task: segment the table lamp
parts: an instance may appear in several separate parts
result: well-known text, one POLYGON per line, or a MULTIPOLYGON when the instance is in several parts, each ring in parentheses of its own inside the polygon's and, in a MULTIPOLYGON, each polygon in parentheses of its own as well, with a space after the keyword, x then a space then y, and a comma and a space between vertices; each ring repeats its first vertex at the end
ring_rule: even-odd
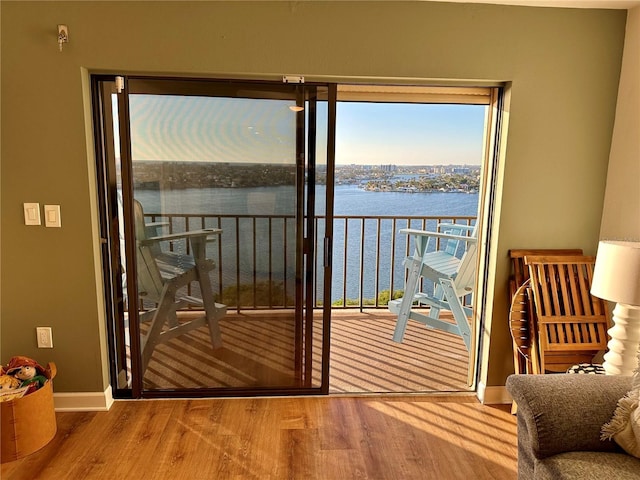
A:
POLYGON ((598 247, 591 289, 591 293, 595 296, 616 303, 613 313, 613 325, 608 331, 611 338, 608 344, 608 351, 604 356, 603 368, 607 374, 626 375, 631 375, 637 365, 637 354, 640 343, 640 242, 620 241, 601 241, 598 247))

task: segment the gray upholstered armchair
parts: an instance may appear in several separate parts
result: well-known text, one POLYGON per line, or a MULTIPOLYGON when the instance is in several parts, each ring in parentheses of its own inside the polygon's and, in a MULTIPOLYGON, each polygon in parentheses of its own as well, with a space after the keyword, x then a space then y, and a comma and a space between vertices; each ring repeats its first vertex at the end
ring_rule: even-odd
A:
POLYGON ((600 441, 601 426, 610 421, 618 401, 631 389, 632 377, 601 375, 585 375, 556 374, 552 375, 512 375, 507 380, 506 386, 517 405, 518 445, 518 480, 540 479, 561 480, 615 479, 619 480, 640 479, 640 460, 626 453, 613 441, 600 441))

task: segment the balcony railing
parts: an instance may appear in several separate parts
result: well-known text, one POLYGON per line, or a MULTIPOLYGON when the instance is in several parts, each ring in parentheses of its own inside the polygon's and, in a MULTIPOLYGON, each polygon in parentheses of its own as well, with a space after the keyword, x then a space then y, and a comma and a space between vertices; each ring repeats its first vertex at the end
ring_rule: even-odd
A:
MULTIPOLYGON (((294 217, 285 215, 246 215, 146 214, 148 221, 165 223, 170 233, 205 228, 220 228, 224 231, 218 239, 207 246, 208 257, 217 261, 217 295, 219 300, 236 310, 251 309, 293 308, 294 304, 296 237, 294 217)), ((475 216, 354 216, 336 215, 333 222, 332 287, 332 308, 385 308, 389 299, 401 296, 405 278, 404 259, 413 253, 413 244, 409 237, 397 234, 401 228, 414 228, 435 231, 441 223, 474 224, 475 216)), ((324 237, 326 218, 318 215, 315 219, 315 264, 317 268, 313 287, 315 307, 320 307, 326 301, 323 288, 324 237)), ((188 253, 188 243, 173 243, 164 247, 188 253)), ((437 249, 439 245, 435 243, 429 246, 429 250, 437 249)))

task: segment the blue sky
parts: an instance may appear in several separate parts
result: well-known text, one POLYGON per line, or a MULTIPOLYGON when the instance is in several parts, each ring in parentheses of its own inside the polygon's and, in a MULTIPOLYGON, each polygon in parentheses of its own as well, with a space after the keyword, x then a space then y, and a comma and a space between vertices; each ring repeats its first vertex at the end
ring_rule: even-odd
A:
POLYGON ((485 111, 487 107, 477 105, 411 104, 365 103, 343 102, 338 104, 337 115, 336 164, 390 164, 403 165, 464 164, 479 165, 481 161, 485 111))
MULTIPOLYGON (((132 148, 134 160, 171 160, 237 162, 293 163, 295 159, 295 115, 288 107, 294 103, 285 101, 146 95, 131 95, 132 148)), ((385 164, 408 165, 458 164, 479 164, 481 160, 485 113, 486 107, 473 105, 399 104, 340 102, 337 111, 336 164, 385 164)), ((318 139, 325 139, 326 131, 319 126, 318 139)), ((320 115, 326 115, 326 108, 319 108, 320 115)))

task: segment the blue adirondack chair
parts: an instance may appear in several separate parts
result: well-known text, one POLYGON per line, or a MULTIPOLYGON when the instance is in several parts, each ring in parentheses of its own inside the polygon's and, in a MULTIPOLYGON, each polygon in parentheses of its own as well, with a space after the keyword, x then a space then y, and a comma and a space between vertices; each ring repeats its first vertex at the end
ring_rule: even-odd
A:
POLYGON ((406 328, 409 319, 417 321, 429 327, 461 336, 469 351, 471 342, 471 331, 468 318, 471 314, 471 309, 463 305, 463 298, 474 291, 477 255, 477 244, 476 227, 456 224, 441 224, 436 232, 411 229, 401 229, 400 233, 413 237, 415 247, 413 256, 407 257, 404 262, 408 274, 403 298, 390 301, 388 307, 390 311, 398 315, 393 341, 402 342, 406 328), (422 292, 420 278, 431 280, 434 285, 434 293, 422 292), (452 312, 455 323, 439 319, 441 310, 448 310, 452 312), (429 242, 439 240, 441 248, 430 251, 429 242), (430 307, 427 314, 425 309, 416 307, 426 304, 430 307), (463 250, 462 256, 458 250, 463 250))

